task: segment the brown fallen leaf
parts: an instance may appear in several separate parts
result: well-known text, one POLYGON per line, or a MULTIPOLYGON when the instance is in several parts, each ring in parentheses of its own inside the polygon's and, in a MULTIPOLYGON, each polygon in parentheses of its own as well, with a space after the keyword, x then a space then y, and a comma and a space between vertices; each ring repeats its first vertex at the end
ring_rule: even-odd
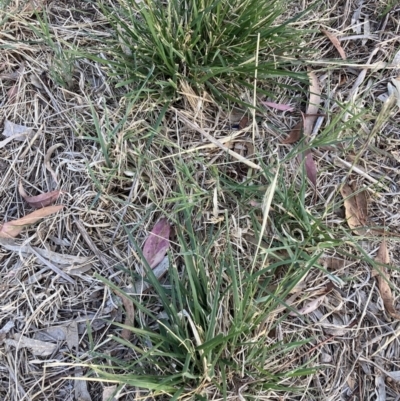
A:
POLYGON ((19 219, 13 220, 0 225, 0 238, 11 238, 15 237, 20 234, 24 227, 35 223, 41 219, 57 212, 63 209, 64 205, 59 205, 55 206, 50 206, 39 209, 19 219))
MULTIPOLYGON (((386 266, 380 266, 381 272, 377 274, 377 278, 380 294, 384 304, 385 309, 391 317, 400 320, 400 312, 397 311, 394 306, 394 300, 389 283, 390 277, 387 270, 386 266)), ((378 251, 375 261, 378 263, 388 265, 390 264, 390 259, 389 254, 385 240, 383 240, 378 251)))
POLYGON ((368 203, 365 190, 358 193, 355 185, 351 186, 344 184, 340 190, 341 194, 344 199, 344 203, 346 220, 351 230, 358 235, 376 235, 380 236, 384 235, 399 238, 400 234, 388 231, 378 228, 369 227, 368 220, 368 203))
POLYGON ((249 123, 249 118, 247 116, 243 116, 239 122, 239 129, 243 129, 247 127, 249 123))
MULTIPOLYGON (((166 218, 162 218, 156 223, 145 242, 143 248, 143 255, 152 269, 158 269, 158 267, 162 262, 169 247, 170 226, 166 218)), ((121 297, 125 308, 126 315, 124 324, 128 326, 133 326, 134 322, 135 314, 134 306, 131 300, 121 292, 116 293, 121 297)), ((121 333, 121 337, 127 340, 129 340, 132 333, 128 328, 124 328, 121 333)))
POLYGON ((356 191, 354 184, 353 188, 345 183, 340 190, 341 194, 344 199, 344 203, 346 220, 351 230, 358 235, 365 235, 367 231, 366 224, 367 226, 368 206, 365 190, 354 195, 356 191))
POLYGON ((310 150, 306 152, 305 161, 305 166, 306 174, 312 184, 313 184, 314 188, 316 188, 317 182, 317 169, 313 156, 312 152, 310 150))
POLYGON ((46 153, 45 158, 45 166, 52 176, 56 184, 58 184, 58 180, 57 175, 54 171, 51 166, 50 159, 52 155, 53 152, 59 147, 63 147, 64 145, 60 143, 59 143, 50 147, 46 153))
POLYGON ((19 192, 20 194, 29 205, 37 209, 42 208, 46 206, 48 206, 55 202, 58 198, 63 192, 64 191, 57 190, 35 196, 28 196, 25 191, 21 182, 20 181, 19 188, 19 192))
POLYGON ((340 42, 336 36, 328 31, 323 29, 321 29, 321 32, 327 36, 327 37, 331 42, 337 50, 342 59, 345 60, 347 59, 345 52, 340 43, 340 42))
POLYGON ((283 139, 282 144, 291 144, 297 141, 301 138, 303 132, 303 128, 304 124, 302 119, 301 121, 298 122, 291 130, 288 137, 284 140, 283 139))
POLYGON ((297 316, 297 314, 304 315, 308 314, 312 312, 318 308, 322 303, 324 300, 327 294, 323 294, 325 295, 320 296, 313 300, 309 302, 303 307, 295 312, 294 311, 289 313, 290 316, 297 316))
POLYGON ((163 259, 169 247, 170 226, 166 218, 162 218, 156 223, 145 242, 143 248, 143 254, 149 264, 150 268, 156 267, 163 259))

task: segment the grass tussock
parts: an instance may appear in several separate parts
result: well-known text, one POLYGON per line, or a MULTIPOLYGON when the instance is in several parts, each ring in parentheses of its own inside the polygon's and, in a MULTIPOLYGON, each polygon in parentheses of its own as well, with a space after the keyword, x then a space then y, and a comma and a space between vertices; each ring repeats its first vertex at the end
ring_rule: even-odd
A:
POLYGON ((288 68, 290 63, 285 60, 285 56, 298 54, 301 48, 304 57, 306 50, 301 47, 303 32, 289 25, 301 15, 286 21, 278 21, 286 6, 279 0, 269 0, 261 3, 255 0, 234 1, 220 0, 203 0, 198 2, 174 0, 166 2, 160 1, 140 1, 128 0, 111 7, 103 7, 106 15, 113 28, 115 39, 109 43, 109 49, 114 49, 112 66, 115 74, 123 80, 116 85, 122 86, 134 83, 140 87, 141 83, 147 82, 145 93, 154 97, 168 99, 175 97, 183 82, 195 89, 198 94, 205 90, 218 99, 242 100, 241 95, 244 88, 252 87, 251 81, 256 76, 263 82, 289 76, 304 79, 304 75, 293 72, 288 68))

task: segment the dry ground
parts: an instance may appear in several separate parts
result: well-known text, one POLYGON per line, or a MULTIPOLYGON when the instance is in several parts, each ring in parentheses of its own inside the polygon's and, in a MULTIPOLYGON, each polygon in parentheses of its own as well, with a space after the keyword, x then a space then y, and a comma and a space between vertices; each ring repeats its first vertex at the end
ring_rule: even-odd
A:
MULTIPOLYGON (((89 337, 87 327, 89 321, 94 343, 99 344, 117 329, 104 320, 123 321, 122 300, 93 275, 95 271, 123 287, 130 284, 128 278, 117 266, 135 269, 139 263, 120 222, 134 231, 136 239, 141 243, 163 210, 170 210, 163 200, 172 198, 175 173, 173 164, 163 156, 202 145, 202 135, 182 125, 178 128, 173 118, 163 124, 153 147, 145 149, 151 123, 148 117, 155 109, 151 101, 127 111, 123 88, 116 89, 108 84, 106 69, 94 62, 83 59, 72 61, 64 54, 57 54, 32 27, 40 28, 26 2, 16 0, 7 6, 11 13, 2 24, 0 35, 1 122, 4 129, 6 120, 32 128, 35 136, 22 141, 0 142, 0 219, 6 221, 20 217, 32 211, 19 195, 18 186, 21 181, 27 192, 34 195, 59 188, 66 192, 59 202, 66 205, 63 211, 23 231, 13 248, 6 242, 0 244, 0 399, 5 400, 102 400, 104 384, 90 381, 77 388, 71 377, 81 375, 85 371, 61 365, 81 356, 88 362, 89 337), (32 248, 57 252, 61 259, 47 253, 47 261, 67 272, 71 282, 57 274, 33 252, 32 248), (109 143, 108 162, 99 143, 90 138, 96 136, 96 118, 100 128, 98 134, 109 143), (156 161, 139 167, 136 159, 142 149, 156 161), (111 138, 106 127, 116 126, 126 116, 126 121, 111 138), (49 349, 43 350, 36 340, 47 342, 49 349)), ((350 104, 352 113, 364 113, 356 131, 349 133, 343 122, 343 135, 353 140, 316 148, 314 154, 318 170, 317 196, 310 190, 306 197, 307 208, 333 226, 347 228, 338 187, 346 178, 359 187, 369 187, 369 217, 374 224, 385 226, 393 233, 400 232, 399 198, 400 114, 396 105, 387 115, 379 117, 383 102, 378 98, 387 92, 387 83, 400 76, 400 59, 393 61, 400 48, 400 8, 394 4, 386 18, 380 16, 390 4, 384 1, 324 0, 299 25, 326 29, 343 39, 341 43, 353 66, 343 66, 330 40, 318 31, 310 33, 307 45, 317 51, 308 66, 317 74, 326 101, 324 127, 339 111, 337 104, 350 104), (391 67, 383 69, 365 65, 379 62, 393 63, 391 67), (320 62, 329 58, 338 60, 333 63, 320 62)), ((312 298, 334 277, 336 289, 328 294, 320 307, 303 317, 289 316, 279 324, 275 337, 264 340, 271 342, 287 337, 312 340, 284 361, 275 361, 269 368, 276 372, 311 361, 312 366, 324 366, 308 377, 282 379, 282 385, 300 387, 301 393, 271 390, 252 395, 252 399, 279 400, 400 400, 400 323, 385 310, 371 263, 350 256, 361 253, 374 259, 381 242, 380 238, 353 241, 349 239, 342 249, 350 257, 335 269, 326 261, 325 269, 310 270, 304 291, 312 298)), ((52 38, 59 41, 64 49, 98 45, 110 33, 95 2, 56 0, 46 4, 52 38)), ((297 120, 288 113, 266 110, 258 126, 257 146, 266 164, 278 154, 283 159, 291 149, 280 142, 297 120)), ((400 247, 396 238, 389 238, 388 245, 392 265, 390 279, 396 307, 400 288, 400 247)), ((213 135, 223 137, 224 116, 217 122, 214 113, 203 107, 200 119, 187 100, 186 112, 204 127, 214 127, 213 135)), ((306 101, 304 93, 281 93, 275 101, 301 106, 306 101)), ((245 128, 232 148, 246 155, 246 144, 253 142, 251 129, 245 128)), ((214 188, 205 172, 199 170, 193 176, 194 184, 212 194, 214 188)), ((119 397, 123 400, 150 399, 136 388, 124 387, 119 397)), ((245 386, 239 393, 234 377, 229 377, 229 399, 247 399, 245 386)), ((246 231, 242 225, 229 239, 249 252, 253 249, 240 234, 246 231)), ((216 166, 223 167, 224 153, 204 148, 203 152, 216 166)), ((224 173, 240 180, 247 174, 233 164, 224 173)), ((295 177, 296 163, 289 163, 283 167, 288 178, 295 177)), ((212 216, 214 204, 210 201, 201 218, 212 216)), ((307 1, 294 2, 297 12, 305 8, 307 1)), ((192 156, 190 152, 181 156, 189 165, 192 156)), ((227 202, 221 207, 236 215, 227 202)), ((209 399, 219 399, 218 393, 209 394, 209 399)))

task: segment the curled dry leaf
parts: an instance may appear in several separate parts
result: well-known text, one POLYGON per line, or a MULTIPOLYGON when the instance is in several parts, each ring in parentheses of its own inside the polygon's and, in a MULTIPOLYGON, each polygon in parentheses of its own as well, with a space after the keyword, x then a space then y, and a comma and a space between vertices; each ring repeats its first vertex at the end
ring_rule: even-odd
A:
POLYGON ((55 206, 51 206, 45 207, 29 214, 19 219, 7 222, 0 226, 0 238, 11 238, 15 237, 20 234, 24 227, 35 223, 41 219, 46 217, 59 211, 63 209, 64 205, 59 205, 55 206))
POLYGON ((284 140, 283 139, 282 144, 291 144, 297 141, 301 138, 303 130, 303 120, 302 120, 298 122, 291 130, 288 137, 284 140))
POLYGON ((53 152, 59 147, 63 147, 64 145, 60 143, 59 143, 50 147, 47 152, 45 156, 45 165, 47 170, 49 171, 53 178, 53 179, 57 185, 58 184, 58 180, 57 175, 54 171, 51 166, 50 159, 52 155, 53 152))
POLYGON ((331 42, 337 50, 343 60, 346 60, 347 58, 345 52, 340 43, 340 42, 336 36, 328 31, 323 29, 321 29, 321 32, 326 35, 331 42))
POLYGON ((161 218, 156 224, 151 232, 149 236, 146 240, 143 247, 143 254, 151 268, 156 267, 163 259, 169 247, 170 226, 166 218, 161 218))
POLYGON ((19 188, 19 192, 20 194, 29 205, 37 209, 42 208, 46 206, 48 206, 55 202, 58 198, 63 192, 59 190, 57 190, 35 196, 28 196, 25 191, 21 182, 20 181, 19 188))
MULTIPOLYGON (((400 320, 400 312, 397 311, 394 306, 394 299, 392 295, 391 289, 388 282, 390 278, 386 267, 382 266, 381 269, 381 273, 377 275, 378 287, 386 310, 390 316, 396 319, 400 320)), ((381 264, 390 265, 390 259, 385 239, 381 244, 376 257, 375 261, 381 264)))
POLYGON ((326 294, 324 294, 309 302, 303 307, 296 312, 291 312, 290 315, 293 316, 297 316, 297 314, 304 315, 308 314, 312 312, 318 308, 321 305, 325 298, 326 294))
POLYGON ((340 191, 344 200, 345 214, 347 222, 351 230, 358 235, 364 235, 367 230, 365 227, 367 225, 368 205, 367 199, 365 191, 360 192, 355 195, 356 189, 353 184, 353 188, 346 184, 342 186, 340 191))

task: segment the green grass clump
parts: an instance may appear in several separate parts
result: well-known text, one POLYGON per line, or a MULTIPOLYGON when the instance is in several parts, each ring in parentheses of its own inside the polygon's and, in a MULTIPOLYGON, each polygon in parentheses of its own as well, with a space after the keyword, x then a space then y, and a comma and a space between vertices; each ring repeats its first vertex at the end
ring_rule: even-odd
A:
POLYGON ((105 10, 107 16, 116 33, 114 47, 119 49, 114 57, 113 67, 115 75, 127 77, 120 85, 134 83, 139 84, 152 76, 148 91, 159 97, 174 98, 182 80, 198 91, 206 90, 218 98, 237 100, 245 87, 252 87, 250 80, 256 76, 260 80, 273 80, 280 76, 293 76, 298 78, 303 76, 287 70, 288 63, 282 57, 300 50, 302 33, 289 25, 292 20, 283 22, 279 21, 284 10, 284 3, 280 0, 211 0, 192 1, 172 0, 167 1, 155 0, 145 0, 139 3, 134 0, 125 0, 118 9, 105 10))
MULTIPOLYGON (((114 335, 100 345, 92 342, 91 355, 97 363, 91 365, 92 370, 101 380, 136 386, 146 395, 157 399, 206 400, 217 396, 227 400, 235 390, 234 381, 249 381, 245 398, 267 395, 269 391, 297 391, 284 385, 289 378, 299 377, 299 386, 312 369, 300 361, 294 369, 290 362, 309 339, 297 337, 294 333, 286 335, 280 342, 273 333, 293 308, 284 304, 293 288, 298 285, 316 264, 321 255, 321 249, 315 241, 317 226, 322 229, 322 222, 295 215, 285 223, 289 230, 302 222, 305 229, 303 240, 295 243, 280 235, 248 250, 251 257, 245 255, 238 249, 229 215, 227 211, 219 224, 204 227, 199 210, 207 202, 206 195, 197 198, 187 184, 191 169, 182 167, 177 174, 176 199, 180 199, 174 212, 169 215, 178 236, 169 252, 169 270, 163 280, 158 280, 144 259, 134 231, 127 230, 130 240, 142 260, 145 271, 145 280, 151 284, 150 294, 127 295, 137 311, 133 327, 115 323, 122 328, 128 328, 133 333, 130 342, 114 335), (124 346, 124 358, 111 356, 103 352, 110 340, 124 346)), ((232 202, 242 190, 244 199, 257 197, 257 190, 225 180, 220 180, 221 189, 232 202)), ((283 183, 281 171, 278 167, 279 180, 274 180, 273 175, 265 171, 265 177, 271 183, 267 192, 278 202, 289 196, 284 185, 277 185, 278 181, 283 183)), ((258 219, 260 210, 248 210, 256 245, 264 230, 258 219)), ((299 209, 299 214, 306 213, 301 205, 304 194, 290 197, 293 203, 285 205, 291 210, 299 209)), ((111 281, 100 278, 119 294, 122 290, 111 281)), ((140 278, 129 269, 124 269, 136 283, 140 278)), ((275 212, 271 222, 282 214, 275 212)), ((245 208, 238 203, 236 207, 245 208)))

